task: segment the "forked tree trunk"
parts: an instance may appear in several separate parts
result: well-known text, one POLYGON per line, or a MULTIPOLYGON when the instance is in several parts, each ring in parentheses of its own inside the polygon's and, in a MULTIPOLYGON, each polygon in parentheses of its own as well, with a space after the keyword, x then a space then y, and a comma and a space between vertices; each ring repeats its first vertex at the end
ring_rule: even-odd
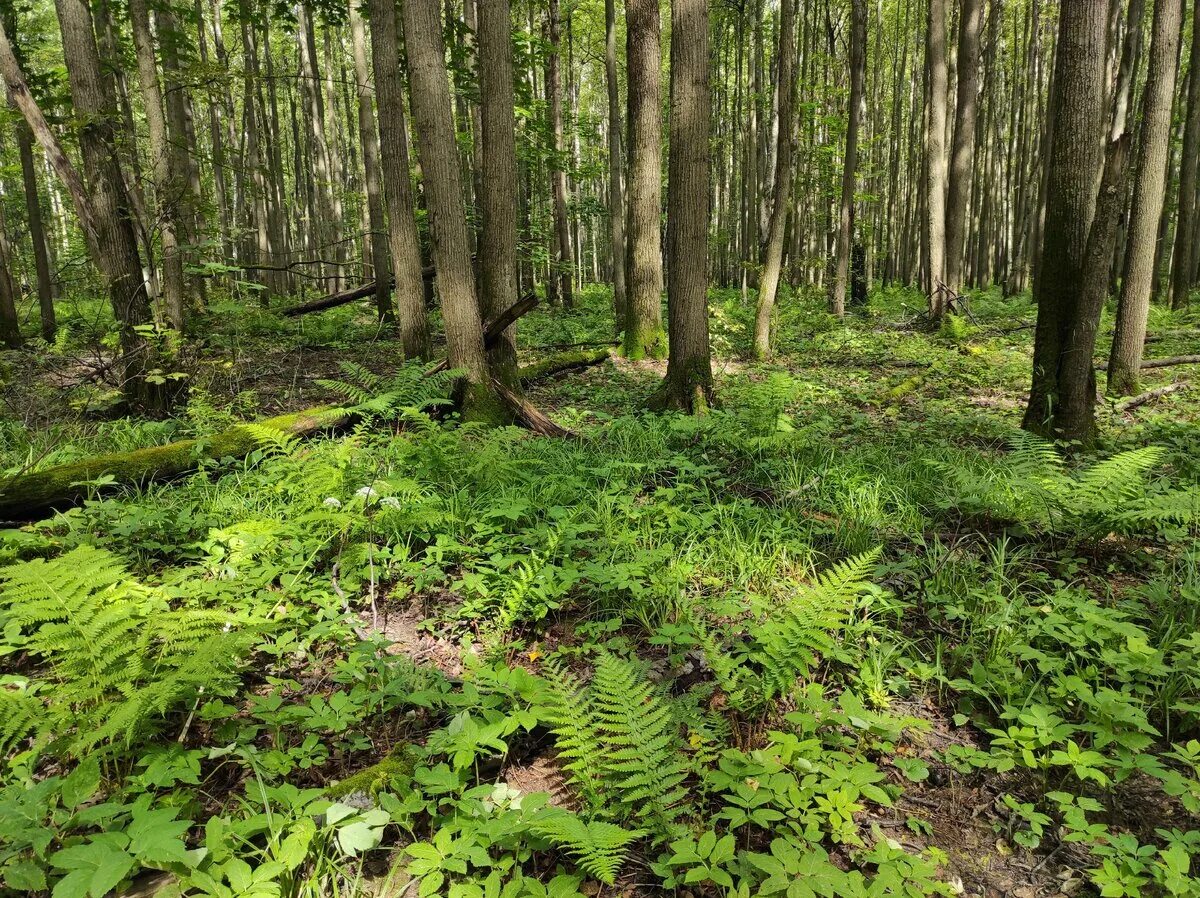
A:
POLYGON ((954 126, 950 157, 945 229, 946 253, 945 260, 946 284, 952 295, 962 291, 964 250, 968 221, 968 205, 974 168, 980 41, 983 12, 983 0, 963 0, 960 12, 956 70, 957 78, 954 126))
POLYGON ((1139 140, 1138 161, 1131 212, 1126 265, 1118 304, 1117 319, 1108 370, 1108 393, 1115 395, 1132 395, 1138 392, 1140 366, 1156 265, 1160 217, 1163 213, 1172 112, 1183 14, 1183 0, 1155 0, 1149 69, 1144 95, 1144 108, 1139 140))
POLYGON ((399 337, 406 357, 429 358, 429 334, 424 302, 424 289, 419 238, 416 226, 409 169, 408 139, 399 62, 399 34, 394 0, 368 0, 373 65, 379 109, 380 151, 388 216, 388 232, 394 281, 399 337))
POLYGON ((668 299, 670 351, 666 376, 657 398, 658 405, 693 412, 704 411, 712 400, 712 379, 707 308, 710 139, 710 105, 707 0, 672 0, 670 152, 668 179, 668 299))
POLYGON ((349 18, 358 104, 358 120, 370 233, 369 237, 372 265, 377 286, 375 294, 376 309, 379 320, 390 324, 395 318, 386 274, 389 265, 379 157, 379 140, 371 87, 371 73, 364 22, 355 2, 350 2, 349 18))
MULTIPOLYGON (((479 198, 482 217, 480 248, 482 275, 482 314, 487 320, 492 321, 517 300, 517 173, 514 119, 513 65, 511 40, 512 24, 509 0, 484 0, 478 10, 478 40, 481 99, 482 173, 479 198)), ((505 330, 488 355, 492 373, 511 389, 520 389, 516 374, 515 325, 505 330)))
POLYGON ((785 234, 790 208, 792 158, 793 105, 795 54, 795 0, 781 0, 778 40, 776 90, 778 132, 775 165, 773 197, 762 261, 755 325, 753 351, 756 358, 764 359, 770 354, 771 322, 781 275, 785 234))
POLYGON ((1088 441, 1091 432, 1079 423, 1089 421, 1095 396, 1083 390, 1065 390, 1064 372, 1077 358, 1091 359, 1092 346, 1086 343, 1086 334, 1094 332, 1094 325, 1082 320, 1081 294, 1086 250, 1097 197, 1096 189, 1102 150, 1100 135, 1105 104, 1106 11, 1101 3, 1067 2, 1060 7, 1054 93, 1049 115, 1053 130, 1048 162, 1046 215, 1041 248, 1042 258, 1055 261, 1040 268, 1033 287, 1038 310, 1033 362, 1033 381, 1022 427, 1043 436, 1078 441, 1088 441))
POLYGON ((661 357, 666 349, 661 314, 663 278, 660 225, 661 207, 661 107, 660 86, 661 64, 659 0, 626 0, 629 153, 627 275, 628 314, 626 319, 623 350, 626 357, 632 359, 661 357))
POLYGON ((842 179, 836 274, 830 299, 831 311, 839 318, 844 316, 846 305, 846 295, 850 277, 852 250, 859 130, 865 77, 867 21, 866 0, 852 0, 851 26, 850 67, 851 86, 849 100, 846 145, 842 179))
POLYGON ((437 0, 406 0, 402 9, 418 152, 424 178, 425 195, 429 210, 434 261, 446 332, 450 367, 463 370, 467 386, 462 401, 464 417, 494 421, 504 418, 504 411, 492 389, 483 336, 483 327, 476 295, 456 145, 443 38, 437 0))

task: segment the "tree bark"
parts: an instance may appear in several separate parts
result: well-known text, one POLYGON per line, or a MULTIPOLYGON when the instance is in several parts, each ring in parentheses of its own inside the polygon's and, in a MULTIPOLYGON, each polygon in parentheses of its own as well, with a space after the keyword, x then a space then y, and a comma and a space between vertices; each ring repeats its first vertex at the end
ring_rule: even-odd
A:
POLYGON ((1090 358, 1092 349, 1081 337, 1095 327, 1082 319, 1081 296, 1086 249, 1097 198, 1097 177, 1101 161, 1102 117, 1106 101, 1105 81, 1106 13, 1103 4, 1070 2, 1060 5, 1055 83, 1050 113, 1053 131, 1048 162, 1046 220, 1042 235, 1041 257, 1054 261, 1040 269, 1034 283, 1034 297, 1038 310, 1033 362, 1033 381, 1022 427, 1044 436, 1072 441, 1087 441, 1091 434, 1078 423, 1089 420, 1095 396, 1086 392, 1064 393, 1063 372, 1076 356, 1090 358))
POLYGON ((952 296, 962 291, 964 249, 968 220, 968 202, 970 197, 975 153, 975 137, 978 99, 980 41, 983 13, 983 0, 963 0, 960 12, 956 71, 957 75, 955 117, 950 159, 945 228, 946 254, 945 258, 946 284, 952 296))
POLYGON ((418 154, 424 177, 425 195, 429 211, 434 261, 446 332, 450 367, 463 370, 467 386, 462 399, 463 415, 467 419, 502 420, 506 414, 492 389, 479 306, 476 295, 456 145, 443 38, 437 0, 406 0, 402 8, 413 114, 416 127, 418 154))
POLYGON ((1128 239, 1127 261, 1118 304, 1117 319, 1108 371, 1108 393, 1115 395, 1132 395, 1138 392, 1139 373, 1157 255, 1159 221, 1163 211, 1173 103, 1183 16, 1183 0, 1156 0, 1150 50, 1150 61, 1143 103, 1144 108, 1139 139, 1138 168, 1136 173, 1128 239))
POLYGON ((777 48, 776 102, 778 129, 772 204, 763 255, 754 333, 753 353, 756 358, 765 359, 770 355, 771 321, 781 274, 785 233, 790 207, 793 142, 793 96, 795 84, 795 0, 781 0, 777 48))
POLYGON ((560 48, 560 16, 558 0, 549 0, 547 18, 549 47, 547 51, 545 78, 551 128, 550 167, 551 172, 554 239, 553 275, 558 281, 558 296, 565 308, 573 307, 573 255, 567 209, 567 159, 563 146, 563 111, 561 78, 559 70, 560 48))
POLYGON ((927 120, 925 136, 925 196, 926 292, 929 298, 929 314, 937 322, 946 311, 948 297, 946 291, 946 196, 947 168, 946 151, 948 78, 946 51, 946 0, 929 0, 928 7, 926 52, 927 86, 927 120))
POLYGON ((851 84, 848 112, 848 122, 841 192, 841 204, 839 224, 836 274, 831 295, 831 311, 839 318, 844 317, 851 266, 858 148, 858 139, 865 78, 867 23, 866 0, 852 0, 850 57, 849 61, 851 84))
POLYGON ((629 152, 627 278, 628 312, 625 328, 623 352, 628 359, 660 358, 666 350, 661 314, 663 279, 660 223, 661 211, 661 104, 660 87, 661 65, 659 0, 626 0, 629 152))
POLYGON ((706 410, 711 403, 713 390, 707 305, 710 142, 710 101, 707 0, 672 0, 670 152, 668 171, 668 209, 667 230, 669 275, 668 280, 669 348, 667 374, 656 398, 656 405, 694 413, 706 410))
POLYGON ((614 320, 617 332, 622 329, 627 313, 627 302, 625 272, 626 261, 625 230, 624 224, 625 208, 623 173, 622 127, 617 66, 615 0, 605 0, 606 41, 605 46, 605 70, 608 106, 608 134, 609 168, 608 197, 612 267, 614 320))
POLYGON ((1196 204, 1198 172, 1200 168, 1200 0, 1196 0, 1192 17, 1192 29, 1185 128, 1179 178, 1178 212, 1172 264, 1170 293, 1172 308, 1179 309, 1187 305, 1195 271, 1192 261, 1194 248, 1199 245, 1197 219, 1200 212, 1196 204))
MULTIPOLYGON (((478 11, 479 76, 481 94, 482 178, 478 189, 482 224, 480 247, 480 264, 482 272, 482 311, 484 319, 493 320, 517 298, 517 175, 513 75, 511 10, 509 0, 483 0, 478 11)), ((488 356, 492 374, 512 390, 520 385, 516 378, 516 335, 514 326, 505 330, 488 356)))

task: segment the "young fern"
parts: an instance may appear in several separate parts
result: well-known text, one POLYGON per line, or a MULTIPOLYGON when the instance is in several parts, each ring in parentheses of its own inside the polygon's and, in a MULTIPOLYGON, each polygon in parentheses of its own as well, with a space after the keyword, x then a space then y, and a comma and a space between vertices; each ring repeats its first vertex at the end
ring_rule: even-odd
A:
POLYGON ((532 821, 531 829, 575 857, 580 869, 593 878, 610 885, 614 884, 616 875, 626 856, 629 844, 646 835, 642 830, 626 830, 614 824, 602 821, 586 822, 571 812, 558 808, 549 808, 540 812, 532 821))
POLYGON ((553 662, 546 662, 543 679, 545 687, 541 697, 541 715, 548 722, 555 737, 558 758, 586 806, 596 812, 604 807, 607 796, 604 781, 604 759, 599 727, 590 692, 582 686, 574 676, 553 662))

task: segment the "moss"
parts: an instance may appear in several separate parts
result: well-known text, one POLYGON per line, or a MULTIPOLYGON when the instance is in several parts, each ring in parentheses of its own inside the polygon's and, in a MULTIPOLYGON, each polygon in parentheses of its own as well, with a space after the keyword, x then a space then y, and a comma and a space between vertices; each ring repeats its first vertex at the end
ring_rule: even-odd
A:
POLYGON ((289 434, 300 435, 347 423, 348 413, 336 409, 321 407, 262 420, 254 430, 242 425, 236 425, 205 440, 192 439, 121 453, 114 453, 16 476, 0 485, 0 517, 24 517, 42 509, 71 503, 87 496, 89 487, 84 484, 109 477, 111 485, 138 485, 154 480, 169 479, 196 468, 202 458, 240 458, 259 447, 260 439, 254 431, 260 428, 274 429, 289 434))
POLYGON ((494 426, 501 426, 513 423, 514 419, 512 412, 496 393, 489 384, 472 383, 464 381, 461 387, 461 393, 459 401, 460 415, 463 422, 471 422, 494 426))
POLYGON ((519 377, 522 385, 528 385, 558 372, 585 367, 602 362, 611 356, 612 352, 611 346, 593 350, 578 350, 559 353, 520 368, 519 377))
POLYGON ((373 796, 390 785, 393 780, 399 778, 411 778, 419 756, 412 745, 398 745, 387 755, 378 762, 355 773, 327 788, 325 794, 329 799, 337 799, 356 794, 373 796))
POLYGON ((622 350, 622 354, 630 360, 661 359, 667 357, 668 345, 666 333, 662 326, 647 328, 643 330, 633 329, 626 329, 622 350))

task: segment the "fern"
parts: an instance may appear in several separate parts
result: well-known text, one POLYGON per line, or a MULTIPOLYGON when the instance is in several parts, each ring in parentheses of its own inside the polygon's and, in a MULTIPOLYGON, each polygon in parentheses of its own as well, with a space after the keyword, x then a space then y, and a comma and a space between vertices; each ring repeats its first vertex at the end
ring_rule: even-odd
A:
POLYGON ((601 821, 586 822, 571 812, 558 808, 550 808, 542 811, 532 820, 531 827, 536 833, 546 838, 575 857, 580 868, 591 877, 610 885, 614 884, 616 875, 626 856, 628 845, 646 834, 640 830, 628 831, 614 824, 601 821))
POLYGON ((20 650, 40 665, 39 675, 25 690, 5 690, 0 706, 0 744, 6 747, 32 735, 76 755, 97 745, 121 740, 128 743, 151 728, 169 712, 196 699, 204 690, 219 691, 232 682, 234 669, 246 648, 246 636, 230 630, 228 617, 204 610, 172 609, 163 593, 134 582, 116 556, 90 546, 81 546, 56 559, 22 562, 0 571, 0 626, 10 650, 20 650), (33 701, 40 711, 32 725, 28 715, 33 701))
POLYGON ((577 679, 553 662, 546 662, 541 714, 549 723, 556 740, 556 747, 560 763, 587 806, 595 810, 603 807, 607 796, 603 779, 605 766, 599 726, 590 692, 582 687, 577 679))
POLYGON ((374 374, 360 364, 346 361, 339 365, 347 380, 322 379, 316 382, 346 401, 346 409, 366 417, 387 420, 412 417, 412 412, 448 402, 448 396, 460 371, 442 371, 429 376, 420 364, 408 364, 389 377, 374 374))

